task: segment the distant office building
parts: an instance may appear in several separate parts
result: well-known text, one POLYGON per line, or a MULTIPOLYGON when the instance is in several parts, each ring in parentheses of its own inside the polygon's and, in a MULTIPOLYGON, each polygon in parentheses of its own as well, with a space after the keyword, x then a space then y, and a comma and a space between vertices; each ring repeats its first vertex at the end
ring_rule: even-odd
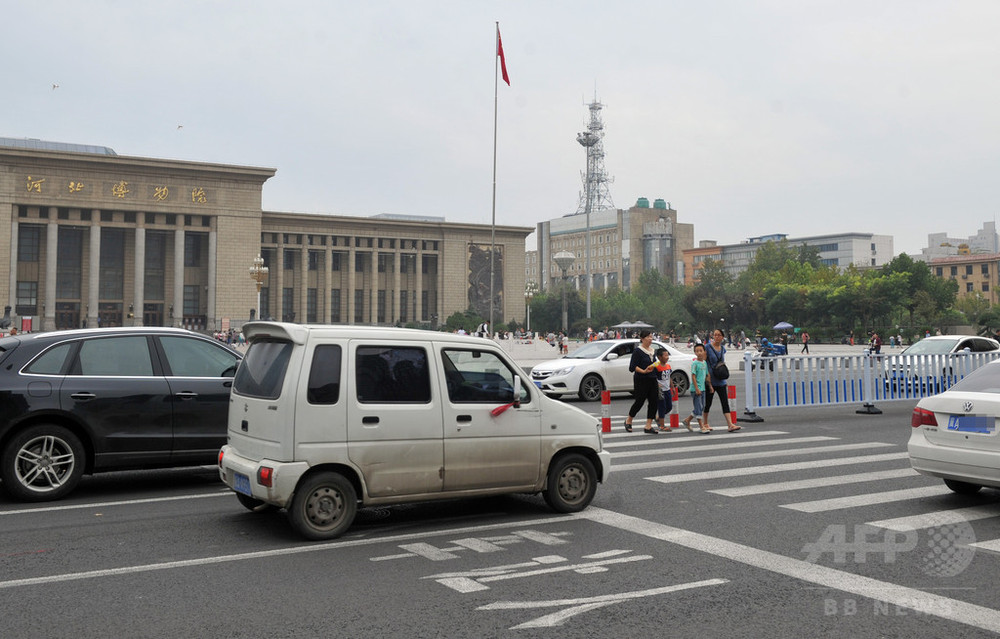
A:
POLYGON ((893 259, 893 236, 862 233, 839 234, 791 238, 784 234, 775 234, 753 237, 742 243, 716 246, 705 246, 685 251, 684 259, 686 264, 690 264, 685 282, 689 284, 699 281, 700 263, 707 259, 721 261, 725 269, 734 277, 747 270, 762 246, 769 242, 780 242, 784 239, 792 248, 807 245, 816 249, 823 264, 836 266, 842 269, 852 265, 859 267, 877 267, 886 264, 893 259))
MULTIPOLYGON (((590 256, 593 290, 604 290, 614 285, 626 289, 636 284, 642 272, 653 268, 674 283, 683 269, 682 259, 684 249, 693 247, 693 224, 677 223, 677 212, 663 199, 656 199, 651 207, 647 198, 639 198, 635 206, 628 209, 608 209, 592 212, 590 216, 591 243, 590 256)), ((565 275, 579 289, 586 289, 586 215, 575 214, 539 223, 537 227, 537 252, 527 257, 526 278, 537 282, 542 290, 548 290, 554 281, 559 281, 564 275, 552 258, 561 251, 573 253, 576 259, 565 275)))
POLYGON ((950 238, 944 233, 936 233, 928 234, 928 246, 921 249, 921 255, 915 255, 913 259, 929 262, 936 259, 946 257, 964 255, 1000 253, 1000 235, 997 231, 995 222, 984 222, 982 227, 976 235, 965 238, 950 238))
MULTIPOLYGON (((214 330, 246 321, 257 302, 257 290, 248 270, 259 253, 270 271, 261 291, 260 316, 304 323, 391 324, 422 323, 436 326, 454 312, 474 308, 485 316, 489 312, 491 226, 447 222, 442 218, 383 214, 374 218, 261 211, 262 187, 276 169, 121 156, 108 148, 0 138, 0 306, 11 305, 16 325, 38 330, 130 325, 181 326, 197 330, 214 330)), ((524 243, 530 227, 496 227, 494 261, 494 310, 497 323, 524 317, 524 243)))
POLYGON ((997 304, 1000 299, 997 293, 997 287, 1000 283, 1000 253, 994 253, 988 254, 979 253, 975 254, 937 258, 929 261, 928 265, 932 274, 940 278, 953 280, 958 283, 958 297, 979 296, 987 300, 992 304, 997 304))

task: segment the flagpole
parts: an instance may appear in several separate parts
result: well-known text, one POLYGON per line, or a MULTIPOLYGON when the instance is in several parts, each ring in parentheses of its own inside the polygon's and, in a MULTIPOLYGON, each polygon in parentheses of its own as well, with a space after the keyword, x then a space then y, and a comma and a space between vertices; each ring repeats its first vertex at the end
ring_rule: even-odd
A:
POLYGON ((497 127, 498 93, 499 45, 499 24, 497 20, 495 30, 495 41, 493 51, 495 61, 494 114, 493 153, 492 198, 491 231, 490 270, 489 333, 494 332, 494 290, 495 226, 496 202, 496 177, 497 155, 497 127))

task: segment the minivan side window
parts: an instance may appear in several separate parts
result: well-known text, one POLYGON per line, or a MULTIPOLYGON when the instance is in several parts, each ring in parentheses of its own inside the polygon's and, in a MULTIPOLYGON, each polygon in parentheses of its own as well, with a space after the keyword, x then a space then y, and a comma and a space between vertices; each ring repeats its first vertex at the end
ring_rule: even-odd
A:
POLYGON ((277 399, 280 395, 293 346, 289 341, 254 341, 249 348, 246 355, 238 369, 233 384, 233 390, 241 395, 264 399, 277 399))
POLYGON ((329 405, 336 404, 339 398, 341 371, 341 345, 320 345, 315 348, 311 364, 307 390, 307 400, 310 404, 329 405))
POLYGON ((391 346, 357 346, 355 363, 357 398, 360 403, 427 403, 431 402, 430 380, 427 355, 424 348, 391 346))
POLYGON ((148 342, 146 336, 126 336, 83 340, 80 346, 76 365, 70 374, 88 376, 142 377, 152 376, 153 372, 148 342))
MULTIPOLYGON (((501 403, 513 401, 512 392, 515 374, 508 366, 493 353, 488 351, 457 349, 444 349, 442 353, 442 362, 445 372, 449 398, 452 403, 501 403)), ((525 402, 531 398, 522 383, 520 390, 520 401, 525 402)))

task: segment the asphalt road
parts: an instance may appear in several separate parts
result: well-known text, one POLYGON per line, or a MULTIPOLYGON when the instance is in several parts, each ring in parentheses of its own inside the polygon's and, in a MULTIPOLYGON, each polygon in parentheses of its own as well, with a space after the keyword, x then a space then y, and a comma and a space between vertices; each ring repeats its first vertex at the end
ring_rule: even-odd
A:
MULTIPOLYGON (((613 473, 588 510, 576 516, 554 516, 540 497, 525 495, 362 510, 352 531, 334 543, 300 541, 280 512, 250 513, 219 482, 213 467, 87 477, 70 499, 50 504, 21 505, 0 497, 0 626, 5 637, 648 637, 977 637, 1000 632, 1000 611, 994 584, 1000 560, 993 550, 1000 539, 1000 492, 987 490, 976 496, 953 495, 938 481, 911 473, 905 453, 912 402, 881 405, 883 416, 855 415, 854 406, 786 409, 762 413, 765 421, 729 435, 714 417, 715 433, 626 434, 620 426, 630 400, 620 396, 613 401, 614 431, 604 440, 613 453, 613 473), (940 512, 972 507, 975 519, 950 525, 940 512)), ((600 405, 573 403, 599 416, 600 405)))

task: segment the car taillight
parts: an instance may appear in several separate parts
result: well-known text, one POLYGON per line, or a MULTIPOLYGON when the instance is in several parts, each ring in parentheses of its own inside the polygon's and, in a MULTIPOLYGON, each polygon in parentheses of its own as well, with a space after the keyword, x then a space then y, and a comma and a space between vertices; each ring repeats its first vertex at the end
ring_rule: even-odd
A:
POLYGON ((923 425, 927 425, 938 426, 937 422, 933 412, 917 407, 915 407, 911 416, 911 427, 917 428, 923 425))
POLYGON ((222 467, 224 452, 220 448, 220 450, 218 458, 218 464, 220 468, 222 467))
POLYGON ((273 487, 273 469, 269 467, 261 467, 258 469, 257 478, 258 484, 265 487, 273 487))

